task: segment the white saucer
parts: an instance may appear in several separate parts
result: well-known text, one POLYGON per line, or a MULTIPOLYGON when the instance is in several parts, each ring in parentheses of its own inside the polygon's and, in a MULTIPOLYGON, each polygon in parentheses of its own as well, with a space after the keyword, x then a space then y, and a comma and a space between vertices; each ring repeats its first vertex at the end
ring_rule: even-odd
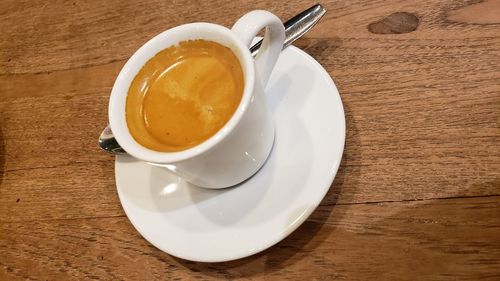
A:
POLYGON ((275 117, 276 127, 276 139, 270 156, 263 168, 253 177, 236 187, 220 190, 210 190, 190 185, 162 168, 152 166, 127 156, 117 156, 115 165, 117 190, 122 205, 129 219, 143 237, 156 247, 174 256, 192 261, 217 262, 237 259, 257 253, 279 242, 302 224, 318 205, 329 189, 340 164, 345 141, 345 123, 343 107, 338 91, 328 73, 311 56, 291 45, 281 55, 267 87, 268 104, 275 117))

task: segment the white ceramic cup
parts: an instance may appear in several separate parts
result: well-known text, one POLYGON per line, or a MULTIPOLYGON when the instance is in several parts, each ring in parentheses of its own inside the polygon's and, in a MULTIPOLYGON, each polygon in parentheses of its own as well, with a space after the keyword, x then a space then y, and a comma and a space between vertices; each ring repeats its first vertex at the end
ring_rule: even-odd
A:
POLYGON ((151 39, 134 53, 121 70, 113 86, 109 103, 109 122, 115 138, 123 149, 136 158, 158 166, 163 166, 192 184, 208 188, 223 188, 235 185, 247 179, 257 172, 265 162, 271 150, 274 140, 274 125, 272 116, 266 105, 263 90, 282 49, 285 36, 284 27, 279 18, 267 11, 257 10, 248 13, 239 19, 231 29, 211 23, 190 23, 167 30, 151 39), (159 52, 182 41, 202 39, 216 42, 230 48, 239 60, 244 76, 244 90, 241 101, 234 114, 230 119, 216 134, 197 146, 178 152, 159 152, 146 148, 134 140, 128 129, 125 115, 126 99, 131 82, 146 62, 159 52), (266 30, 263 43, 256 58, 252 58, 249 48, 253 39, 262 28, 266 30))

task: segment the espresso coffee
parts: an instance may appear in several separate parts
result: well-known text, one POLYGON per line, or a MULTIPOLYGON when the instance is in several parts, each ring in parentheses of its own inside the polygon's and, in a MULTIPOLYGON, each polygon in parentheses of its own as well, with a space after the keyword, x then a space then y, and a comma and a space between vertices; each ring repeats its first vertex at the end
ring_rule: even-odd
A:
POLYGON ((131 134, 138 143, 147 148, 162 152, 173 152, 188 149, 203 142, 215 134, 225 125, 235 112, 242 98, 244 83, 243 73, 238 58, 229 48, 215 42, 204 40, 191 40, 181 42, 158 53, 145 64, 133 80, 129 89, 126 104, 126 119, 128 128, 131 134))

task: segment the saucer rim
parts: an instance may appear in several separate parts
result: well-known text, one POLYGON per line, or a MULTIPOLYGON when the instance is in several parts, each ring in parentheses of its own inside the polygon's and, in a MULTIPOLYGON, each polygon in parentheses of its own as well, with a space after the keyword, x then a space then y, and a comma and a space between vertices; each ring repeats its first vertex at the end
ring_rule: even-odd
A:
MULTIPOLYGON (((342 117, 342 120, 338 120, 338 137, 342 138, 338 150, 339 155, 335 155, 338 159, 330 169, 329 177, 324 179, 323 184, 317 186, 323 186, 321 194, 300 216, 294 223, 287 226, 284 231, 274 233, 272 238, 268 239, 259 247, 254 248, 240 255, 221 255, 216 258, 205 256, 199 256, 179 253, 170 249, 167 250, 162 246, 155 243, 144 234, 140 230, 129 214, 127 210, 123 205, 123 196, 119 190, 118 185, 116 185, 119 199, 123 209, 128 219, 140 235, 151 244, 160 250, 168 254, 185 260, 197 262, 225 262, 248 257, 263 251, 275 245, 286 238, 305 222, 318 207, 330 188, 336 176, 341 163, 345 146, 346 131, 345 112, 340 94, 333 80, 330 75, 318 61, 304 51, 292 45, 293 46, 286 47, 296 52, 301 56, 316 67, 321 72, 321 76, 329 83, 333 90, 340 116, 342 117)), ((116 171, 119 157, 131 157, 117 155, 115 159, 115 183, 116 181, 116 171)))

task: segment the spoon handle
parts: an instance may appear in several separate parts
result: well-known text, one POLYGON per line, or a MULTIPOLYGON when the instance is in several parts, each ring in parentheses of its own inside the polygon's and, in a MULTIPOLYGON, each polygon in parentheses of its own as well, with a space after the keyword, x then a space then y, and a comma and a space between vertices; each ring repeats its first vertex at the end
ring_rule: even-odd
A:
MULTIPOLYGON (((285 31, 285 41, 283 47, 283 49, 289 46, 293 42, 299 38, 313 27, 326 12, 325 8, 318 3, 295 16, 284 23, 285 31)), ((114 137, 110 127, 108 125, 101 134, 99 138, 99 144, 100 148, 109 153, 114 154, 127 154, 120 146, 114 137)), ((256 56, 263 40, 260 40, 250 48, 252 56, 256 56)))
MULTIPOLYGON (((322 17, 326 13, 326 9, 320 4, 316 4, 293 17, 284 23, 285 31, 285 41, 283 46, 283 50, 284 49, 312 28, 322 17)), ((257 43, 253 45, 250 49, 252 56, 256 56, 261 45, 263 40, 261 38, 257 43)))

